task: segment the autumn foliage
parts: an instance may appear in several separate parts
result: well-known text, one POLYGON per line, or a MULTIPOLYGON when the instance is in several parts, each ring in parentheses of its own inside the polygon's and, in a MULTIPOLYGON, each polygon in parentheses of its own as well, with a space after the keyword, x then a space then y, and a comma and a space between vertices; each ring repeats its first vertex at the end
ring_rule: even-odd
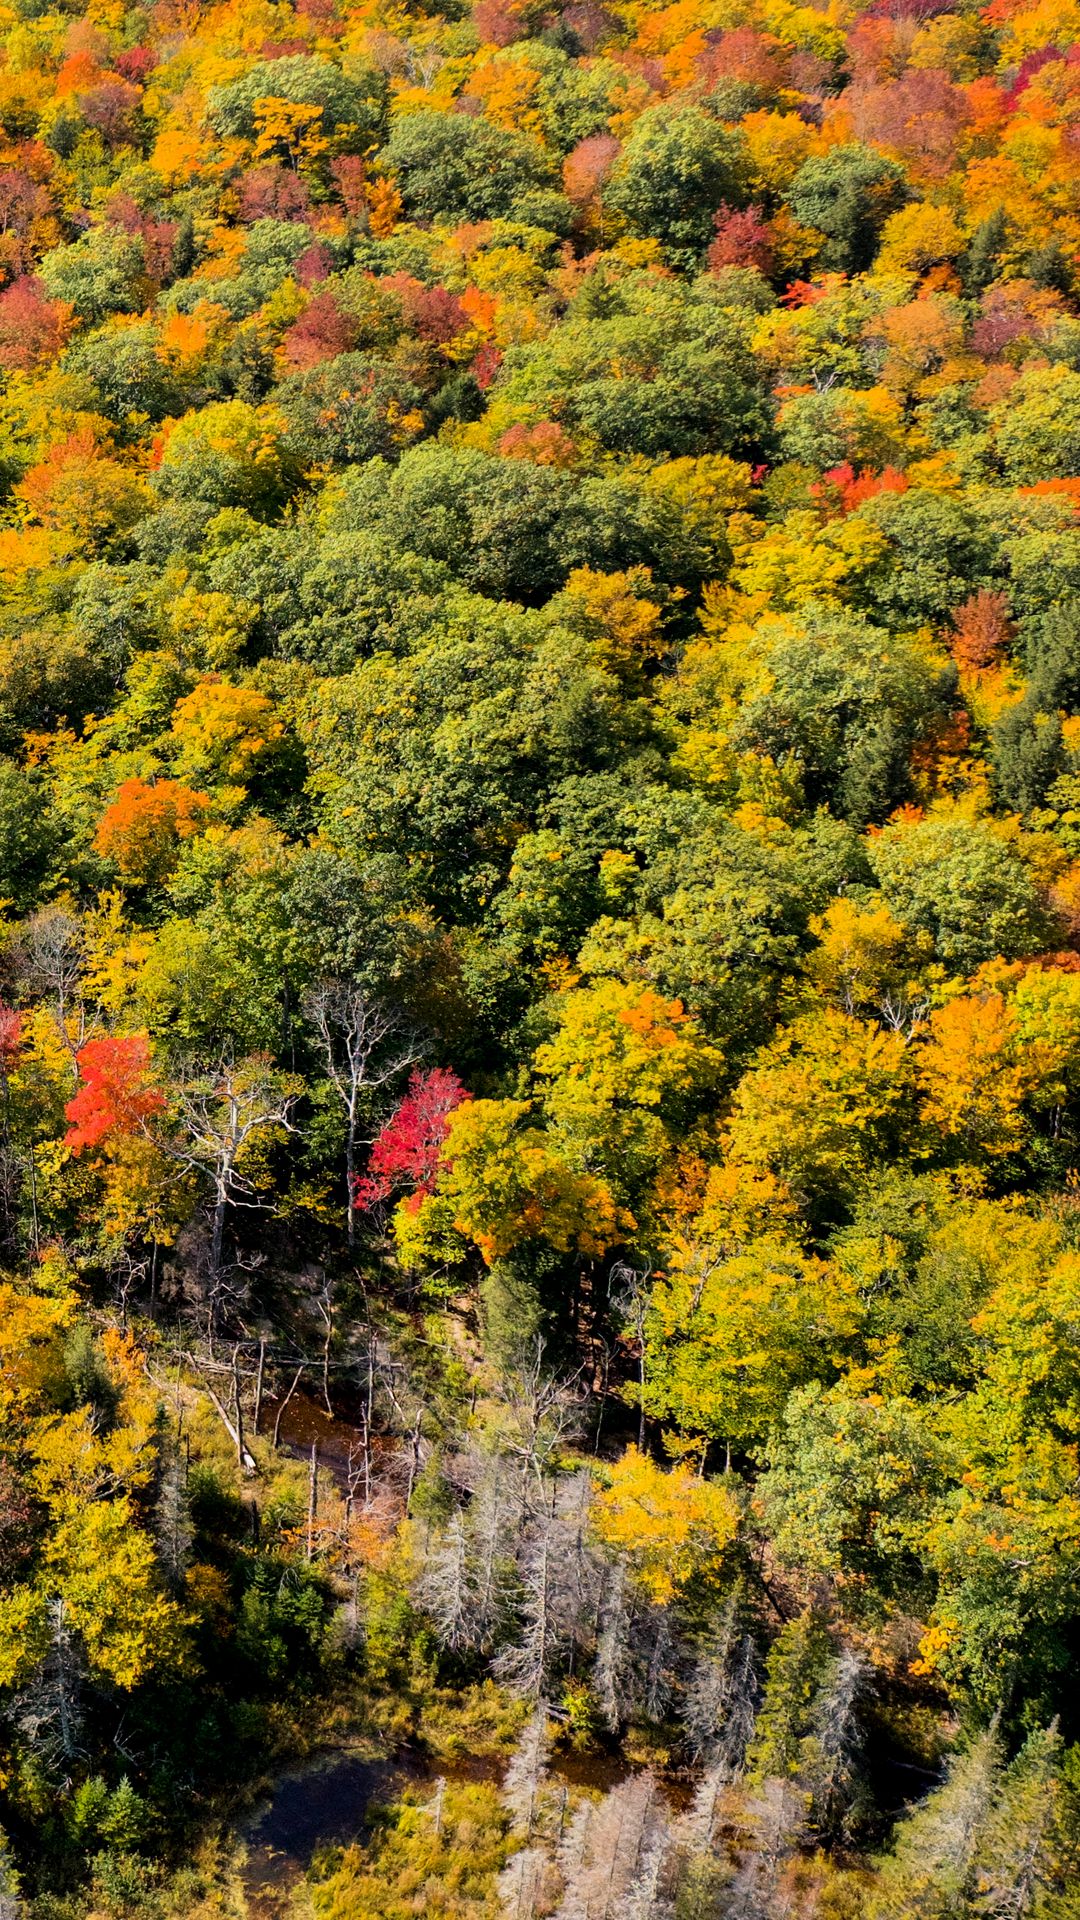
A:
POLYGON ((480 1786, 430 1783, 278 1891, 280 1908, 383 1920, 692 1915, 802 1920, 1076 1920, 1080 1862, 1080 1367, 1080 16, 1057 0, 457 0, 453 9, 369 0, 15 1, 0 18, 0 1908, 38 1919, 231 1913, 243 1878, 224 1828, 256 1778, 363 1697, 365 1721, 431 1755, 476 1754, 480 1786))
POLYGON ((150 1045, 145 1035, 136 1034, 124 1036, 104 1036, 86 1042, 77 1054, 80 1088, 64 1109, 68 1127, 64 1143, 74 1156, 101 1147, 114 1136, 135 1133, 165 1105, 163 1097, 150 1078, 150 1045))
POLYGON ((449 1117, 466 1097, 465 1090, 455 1074, 445 1069, 433 1069, 425 1073, 413 1071, 407 1093, 370 1148, 367 1173, 355 1181, 356 1206, 367 1211, 405 1187, 416 1204, 433 1191, 449 1126, 449 1117))
POLYGON ((169 779, 148 783, 135 775, 120 786, 115 799, 101 818, 94 836, 94 849, 113 864, 125 878, 144 883, 161 880, 175 863, 180 843, 201 830, 209 803, 208 796, 169 779))

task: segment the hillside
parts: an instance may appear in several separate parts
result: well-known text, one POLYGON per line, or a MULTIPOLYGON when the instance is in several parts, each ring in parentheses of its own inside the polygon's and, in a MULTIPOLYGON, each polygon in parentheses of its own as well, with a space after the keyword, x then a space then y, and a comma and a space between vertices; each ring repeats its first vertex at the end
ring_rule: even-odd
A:
POLYGON ((652 10, 640 0, 282 0, 10 0, 0 24, 0 1916, 44 1920, 1076 1920, 1080 1914, 1080 276, 1080 13, 1062 0, 681 0, 652 10), (346 1753, 305 1844, 261 1894, 245 1829, 268 1782, 326 1751, 346 1753), (376 1804, 340 1829, 342 1779, 376 1804))

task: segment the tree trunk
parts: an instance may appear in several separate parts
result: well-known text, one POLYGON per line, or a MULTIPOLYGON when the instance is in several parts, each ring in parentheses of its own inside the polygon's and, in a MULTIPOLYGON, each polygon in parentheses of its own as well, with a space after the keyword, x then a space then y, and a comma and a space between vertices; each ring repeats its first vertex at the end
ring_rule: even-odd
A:
POLYGON ((312 1562, 314 1555, 314 1533, 317 1514, 318 1482, 318 1451, 317 1442, 312 1442, 309 1469, 309 1485, 307 1519, 306 1558, 308 1565, 312 1562))
POLYGON ((253 1414, 253 1435, 258 1436, 260 1422, 263 1392, 266 1345, 266 1337, 260 1336, 253 1414))
POLYGON ((346 1197, 347 1241, 351 1250, 355 1243, 355 1219, 356 1215, 355 1198, 355 1114, 350 1110, 347 1115, 346 1150, 346 1197))

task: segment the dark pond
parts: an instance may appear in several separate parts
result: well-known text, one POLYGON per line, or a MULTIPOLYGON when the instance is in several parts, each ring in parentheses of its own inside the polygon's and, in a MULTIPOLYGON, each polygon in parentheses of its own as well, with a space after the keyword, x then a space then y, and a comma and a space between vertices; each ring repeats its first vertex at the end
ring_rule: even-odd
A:
MULTIPOLYGON (((404 1750, 395 1759, 369 1758, 356 1753, 331 1754, 277 1780, 269 1801, 243 1831, 249 1855, 244 1880, 253 1916, 278 1913, 277 1899, 303 1875, 320 1847, 349 1843, 363 1837, 369 1805, 394 1800, 407 1786, 433 1786, 439 1774, 451 1781, 499 1780, 503 1763, 487 1757, 435 1761, 419 1751, 404 1750)), ((552 1780, 574 1790, 608 1791, 632 1770, 617 1755, 556 1754, 551 1771, 552 1780)))
POLYGON ((393 1797, 404 1776, 387 1761, 347 1753, 331 1756, 276 1781, 270 1801, 244 1830, 249 1856, 243 1879, 253 1915, 269 1915, 278 1911, 277 1897, 297 1882, 321 1846, 349 1843, 361 1836, 369 1803, 393 1797))

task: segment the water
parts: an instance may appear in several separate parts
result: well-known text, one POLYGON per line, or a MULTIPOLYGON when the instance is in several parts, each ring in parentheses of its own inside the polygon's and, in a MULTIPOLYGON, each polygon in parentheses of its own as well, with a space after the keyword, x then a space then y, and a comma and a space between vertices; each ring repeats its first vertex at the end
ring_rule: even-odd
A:
POLYGON ((243 1878, 253 1920, 280 1913, 282 1896, 303 1876, 319 1847, 352 1842, 362 1835, 370 1802, 392 1798, 402 1783, 403 1775, 386 1760, 348 1753, 331 1756, 276 1780, 270 1801, 245 1830, 248 1858, 243 1878))
MULTIPOLYGON (((268 1802, 244 1830, 248 1858, 243 1877, 251 1920, 269 1920, 283 1913, 286 1895, 304 1875, 320 1847, 348 1844, 363 1838, 369 1805, 397 1799, 407 1785, 433 1786, 439 1775, 451 1781, 500 1780, 505 1762, 492 1756, 461 1757, 439 1761, 419 1751, 405 1751, 392 1759, 349 1752, 332 1754, 277 1779, 268 1802)), ((550 1779, 573 1790, 607 1791, 633 1771, 620 1755, 591 1753, 554 1755, 550 1779)))

